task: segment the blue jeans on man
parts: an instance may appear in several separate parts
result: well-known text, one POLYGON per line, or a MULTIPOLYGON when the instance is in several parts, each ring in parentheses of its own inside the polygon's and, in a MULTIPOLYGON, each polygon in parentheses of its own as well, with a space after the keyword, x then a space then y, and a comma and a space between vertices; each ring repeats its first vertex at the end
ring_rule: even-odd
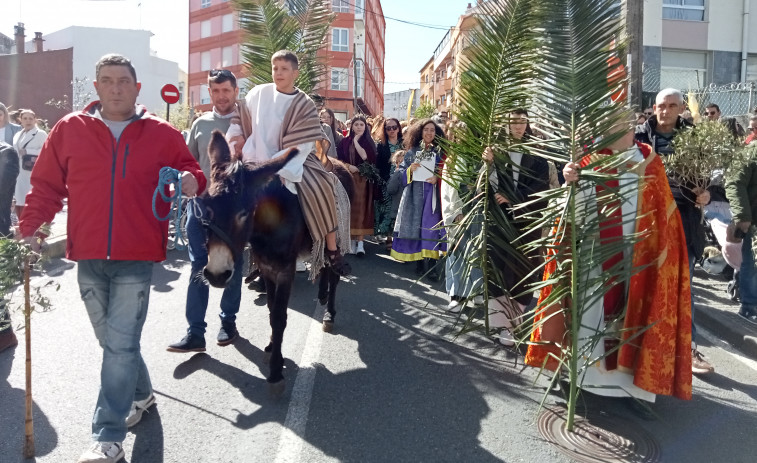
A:
POLYGON ((143 261, 115 261, 98 259, 79 261, 78 266, 78 281, 82 298, 98 341, 103 350, 101 373, 101 386, 92 423, 93 440, 101 442, 123 442, 127 431, 126 419, 131 409, 132 402, 146 399, 153 393, 148 371, 140 351, 140 340, 148 309, 153 262, 143 261))
MULTIPOLYGON (((194 336, 203 337, 207 326, 205 319, 209 297, 209 288, 207 284, 201 277, 201 273, 208 261, 207 240, 207 233, 196 213, 205 209, 201 198, 193 198, 187 208, 187 218, 186 227, 189 255, 191 263, 191 272, 187 295, 185 313, 189 324, 188 333, 194 336)), ((224 289, 220 304, 221 308, 220 318, 223 325, 234 324, 240 307, 242 278, 244 260, 241 254, 235 262, 234 272, 228 286, 224 289)))
POLYGON ((757 271, 754 253, 752 246, 753 233, 750 229, 745 235, 742 242, 742 262, 739 274, 739 284, 741 304, 740 313, 747 318, 751 315, 757 315, 757 271))

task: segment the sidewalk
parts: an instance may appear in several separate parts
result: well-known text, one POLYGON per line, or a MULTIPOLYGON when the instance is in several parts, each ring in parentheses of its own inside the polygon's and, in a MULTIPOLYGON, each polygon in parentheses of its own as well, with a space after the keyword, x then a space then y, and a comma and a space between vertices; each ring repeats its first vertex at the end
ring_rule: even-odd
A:
MULTIPOLYGON (((752 358, 757 359, 757 326, 752 325, 738 316, 739 304, 730 300, 726 292, 728 281, 721 277, 708 275, 701 267, 695 267, 694 290, 696 309, 694 316, 696 325, 707 330, 752 358)), ((50 258, 60 258, 65 256, 66 246, 66 231, 67 205, 57 215, 51 227, 51 234, 48 239, 45 254, 50 258)))

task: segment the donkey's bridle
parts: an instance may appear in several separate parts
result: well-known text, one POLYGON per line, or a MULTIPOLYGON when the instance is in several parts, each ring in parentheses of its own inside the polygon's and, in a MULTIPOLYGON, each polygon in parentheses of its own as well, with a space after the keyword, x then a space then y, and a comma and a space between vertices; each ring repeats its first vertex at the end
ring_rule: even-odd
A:
MULTIPOLYGON (((199 219, 202 225, 207 230, 208 234, 212 233, 219 239, 226 244, 236 260, 238 254, 235 249, 232 241, 229 235, 218 227, 211 219, 205 217, 204 211, 202 211, 196 215, 199 219)), ((244 190, 243 168, 239 168, 237 172, 235 182, 239 185, 240 189, 235 193, 239 195, 243 194, 244 190)))

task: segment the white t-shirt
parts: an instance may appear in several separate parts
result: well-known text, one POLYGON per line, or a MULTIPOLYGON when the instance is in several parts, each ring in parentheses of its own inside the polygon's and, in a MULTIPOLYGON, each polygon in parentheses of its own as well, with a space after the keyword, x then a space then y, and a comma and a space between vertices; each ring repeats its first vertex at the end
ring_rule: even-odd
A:
MULTIPOLYGON (((247 95, 246 100, 251 117, 251 133, 242 150, 244 161, 263 162, 282 155, 287 151, 279 149, 280 138, 283 120, 297 93, 291 94, 282 93, 276 90, 275 84, 264 84, 253 87, 247 95)), ((314 142, 309 142, 298 145, 299 154, 283 168, 278 173, 283 180, 286 187, 292 192, 296 194, 295 183, 302 181, 303 165, 308 155, 315 147, 314 142)))

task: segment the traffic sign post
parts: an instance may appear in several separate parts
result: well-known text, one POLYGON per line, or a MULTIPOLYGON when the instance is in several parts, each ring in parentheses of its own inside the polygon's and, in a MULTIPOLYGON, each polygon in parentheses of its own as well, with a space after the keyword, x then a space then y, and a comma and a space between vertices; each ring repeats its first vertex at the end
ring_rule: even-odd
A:
POLYGON ((166 121, 170 121, 170 105, 178 102, 180 98, 180 94, 178 89, 175 85, 171 84, 165 84, 161 89, 161 96, 163 100, 167 103, 166 121))

